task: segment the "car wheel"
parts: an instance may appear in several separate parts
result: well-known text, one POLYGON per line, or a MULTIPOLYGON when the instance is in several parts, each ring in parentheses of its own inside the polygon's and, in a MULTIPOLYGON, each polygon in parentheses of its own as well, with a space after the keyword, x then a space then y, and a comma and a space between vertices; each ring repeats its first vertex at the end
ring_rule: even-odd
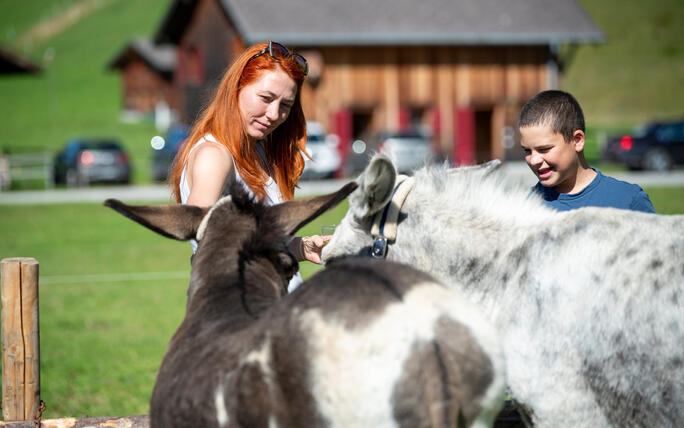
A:
POLYGON ((672 164, 672 161, 669 154, 665 150, 659 149, 652 149, 647 152, 644 158, 643 164, 645 169, 655 171, 666 171, 670 169, 672 164))
POLYGON ((74 169, 67 169, 65 177, 65 183, 67 187, 76 187, 78 184, 78 174, 76 170, 74 169))

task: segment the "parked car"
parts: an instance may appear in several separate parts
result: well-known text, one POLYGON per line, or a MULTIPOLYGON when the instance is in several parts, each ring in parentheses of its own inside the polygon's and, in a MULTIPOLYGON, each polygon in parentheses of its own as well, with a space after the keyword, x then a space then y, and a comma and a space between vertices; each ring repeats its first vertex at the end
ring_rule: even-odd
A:
POLYGON ((54 165, 54 175, 55 183, 63 183, 69 187, 78 186, 86 186, 92 183, 118 183, 127 184, 131 182, 132 169, 129 156, 119 142, 113 139, 85 138, 71 139, 60 153, 56 155, 54 165))
POLYGON ((652 123, 640 127, 630 134, 623 135, 610 139, 604 149, 603 155, 606 160, 622 164, 633 170, 643 169, 657 171, 666 171, 677 165, 684 165, 684 121, 674 122, 652 123))
POLYGON ((153 150, 152 159, 152 179, 155 181, 165 181, 168 175, 169 169, 177 152, 189 136, 190 130, 188 126, 181 124, 175 124, 170 127, 166 134, 166 138, 157 143, 153 142, 152 146, 153 150))
POLYGON ((436 157, 430 139, 418 132, 401 132, 397 133, 386 133, 381 135, 378 152, 386 155, 393 161, 399 173, 407 173, 423 166, 427 163, 433 163, 436 157))
POLYGON ((355 176, 362 172, 368 164, 375 153, 382 153, 388 156, 394 163, 400 173, 408 173, 429 163, 437 162, 438 158, 433 148, 429 136, 417 131, 389 132, 383 132, 369 136, 365 139, 358 139, 352 142, 345 166, 345 174, 350 177, 355 176))
POLYGON ((307 122, 307 131, 306 152, 312 159, 305 157, 305 166, 300 179, 317 179, 332 178, 342 162, 338 149, 337 141, 334 136, 327 135, 323 126, 317 122, 307 122))

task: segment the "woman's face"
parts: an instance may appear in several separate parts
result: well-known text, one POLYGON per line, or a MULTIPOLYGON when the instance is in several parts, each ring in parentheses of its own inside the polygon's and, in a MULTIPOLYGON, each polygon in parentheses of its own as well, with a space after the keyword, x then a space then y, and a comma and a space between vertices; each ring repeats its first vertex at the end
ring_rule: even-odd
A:
POLYGON ((263 139, 282 123, 286 120, 294 103, 297 89, 295 81, 279 68, 271 71, 266 71, 256 80, 243 88, 238 97, 239 108, 248 137, 254 141, 263 139))

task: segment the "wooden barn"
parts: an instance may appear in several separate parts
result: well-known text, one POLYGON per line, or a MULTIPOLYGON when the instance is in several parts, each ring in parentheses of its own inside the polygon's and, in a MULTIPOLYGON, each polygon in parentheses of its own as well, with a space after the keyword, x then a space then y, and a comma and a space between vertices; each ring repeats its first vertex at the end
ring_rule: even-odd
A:
POLYGON ((174 110, 178 109, 177 97, 172 85, 174 72, 176 67, 176 47, 172 45, 154 44, 146 39, 136 39, 125 47, 108 66, 109 69, 121 70, 122 76, 122 88, 123 110, 144 115, 154 113, 156 108, 163 104, 174 110))
POLYGON ((557 87, 562 63, 558 52, 572 45, 601 42, 602 33, 575 0, 343 0, 174 0, 153 39, 154 46, 174 45, 178 50, 171 84, 179 119, 190 124, 211 96, 216 83, 237 52, 250 44, 270 40, 278 41, 304 55, 309 60, 310 70, 302 95, 306 118, 324 123, 329 132, 339 135, 342 157, 349 153, 350 143, 358 138, 368 140, 381 131, 421 130, 430 133, 437 152, 456 163, 468 164, 496 158, 505 159, 521 157, 514 142, 515 124, 521 104, 539 91, 557 87))

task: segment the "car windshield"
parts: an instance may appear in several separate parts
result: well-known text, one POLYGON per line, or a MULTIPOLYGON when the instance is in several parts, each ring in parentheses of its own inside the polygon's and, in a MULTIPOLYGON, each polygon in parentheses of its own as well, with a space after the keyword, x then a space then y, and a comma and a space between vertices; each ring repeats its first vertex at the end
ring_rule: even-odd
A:
POLYGON ((642 138, 651 133, 657 126, 656 124, 643 124, 637 126, 633 128, 632 135, 635 138, 642 138))
POLYGON ((318 134, 307 135, 307 143, 317 143, 324 142, 325 140, 325 136, 318 134))

